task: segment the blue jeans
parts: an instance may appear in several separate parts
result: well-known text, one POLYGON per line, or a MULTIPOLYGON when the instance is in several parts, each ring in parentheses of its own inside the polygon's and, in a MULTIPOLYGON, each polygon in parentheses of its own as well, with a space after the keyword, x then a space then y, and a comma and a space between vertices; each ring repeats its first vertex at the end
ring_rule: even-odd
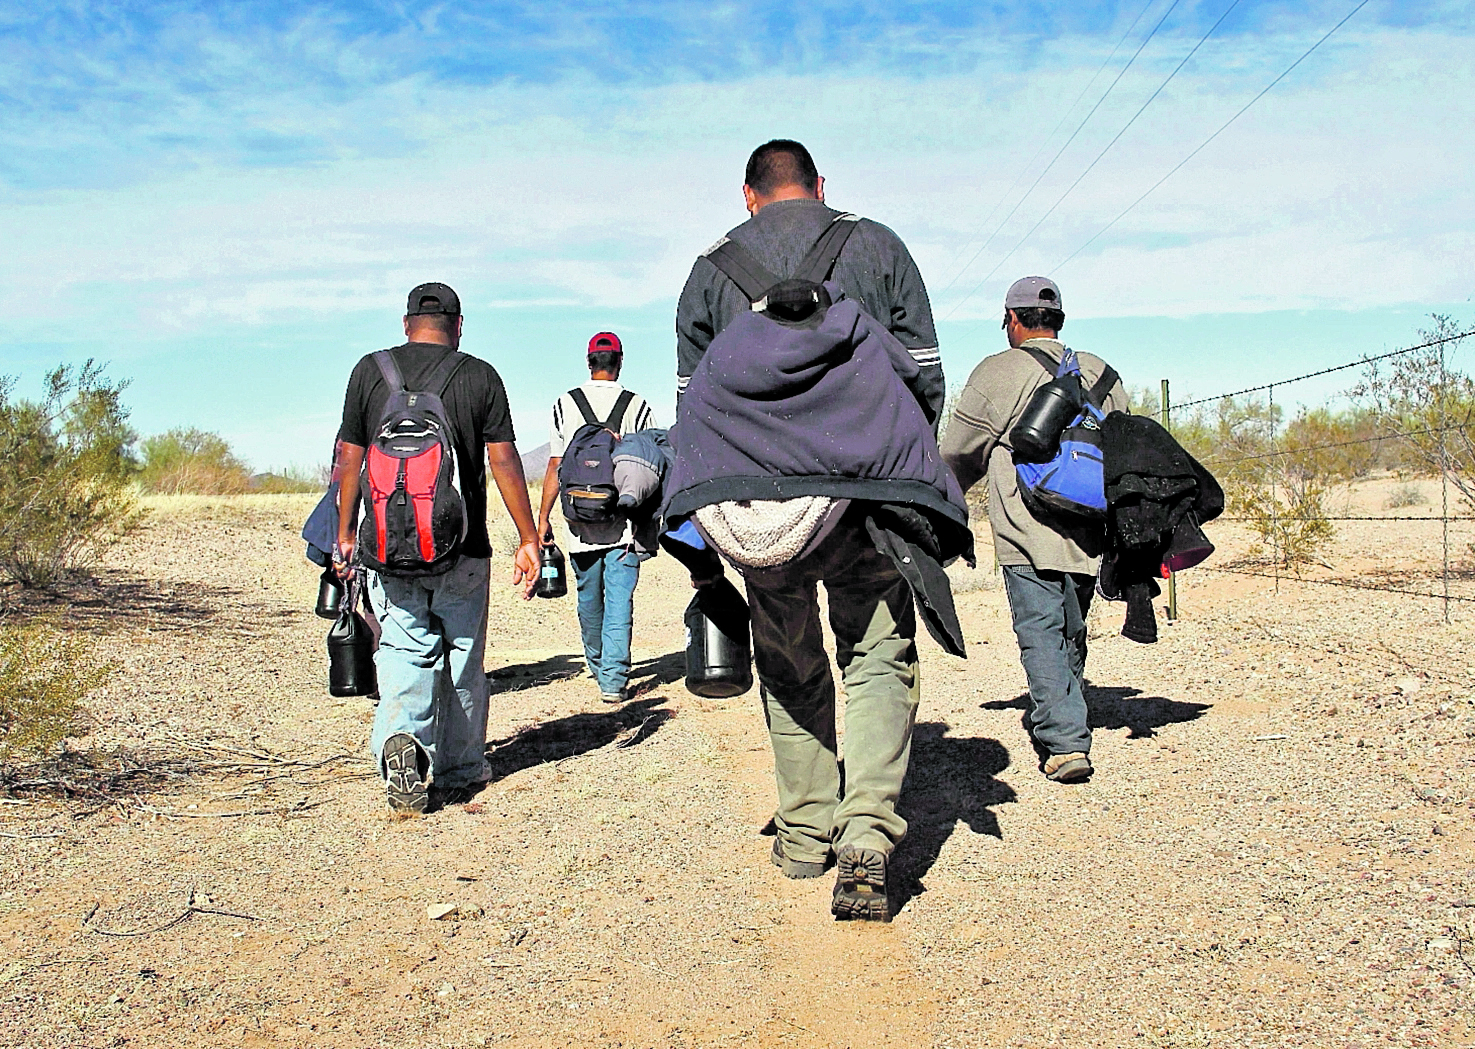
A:
POLYGON ((577 607, 586 659, 603 695, 621 694, 628 682, 633 614, 633 596, 639 575, 639 556, 623 546, 600 551, 570 553, 577 586, 577 607))
POLYGON ((1091 742, 1084 691, 1084 670, 1087 654, 1086 616, 1094 593, 1094 577, 1054 571, 1038 571, 1028 566, 1003 566, 1004 581, 1030 694, 1030 709, 1025 719, 1032 737, 1050 754, 1089 753, 1091 742))
POLYGON ((450 571, 440 576, 415 579, 384 577, 368 572, 370 601, 383 629, 375 659, 380 697, 371 735, 371 747, 383 775, 382 750, 388 738, 400 732, 414 737, 429 758, 430 776, 441 788, 455 788, 489 780, 491 771, 484 757, 489 691, 483 662, 489 594, 489 559, 462 557, 450 571))

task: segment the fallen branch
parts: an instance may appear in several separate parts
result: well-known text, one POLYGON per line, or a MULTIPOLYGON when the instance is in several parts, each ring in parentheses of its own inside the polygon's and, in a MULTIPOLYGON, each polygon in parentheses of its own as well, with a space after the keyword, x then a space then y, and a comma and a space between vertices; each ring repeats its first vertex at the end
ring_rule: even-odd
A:
POLYGON ((133 930, 108 930, 92 924, 92 920, 100 907, 100 902, 94 902, 91 907, 81 919, 81 928, 108 937, 127 938, 145 936, 165 931, 178 925, 195 914, 208 914, 232 917, 244 920, 255 921, 263 920, 257 916, 216 908, 196 906, 195 901, 195 886, 191 885, 187 895, 185 908, 180 914, 164 923, 151 927, 133 930))

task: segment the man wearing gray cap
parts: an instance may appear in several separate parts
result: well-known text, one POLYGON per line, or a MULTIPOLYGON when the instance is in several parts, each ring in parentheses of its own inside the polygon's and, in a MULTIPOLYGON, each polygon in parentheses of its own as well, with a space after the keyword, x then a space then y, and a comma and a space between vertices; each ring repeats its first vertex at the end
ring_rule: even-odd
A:
MULTIPOLYGON (((1006 293, 1003 325, 1011 348, 982 360, 970 374, 945 433, 940 450, 965 491, 986 476, 989 496, 988 511, 997 559, 1001 567, 1031 698, 1025 722, 1042 759, 1042 772, 1057 782, 1081 781, 1093 772, 1089 756, 1091 738, 1083 689, 1086 654, 1086 620, 1105 539, 1103 523, 1033 512, 1019 492, 1010 435, 1037 389, 1051 381, 1067 347, 1057 337, 1066 320, 1059 287, 1048 278, 1035 276, 1018 279, 1006 293)), ((1090 354, 1077 353, 1084 386, 1090 390, 1108 369, 1104 361, 1090 354)), ((1103 412, 1127 409, 1127 398, 1119 380, 1112 385, 1101 404, 1103 412)))

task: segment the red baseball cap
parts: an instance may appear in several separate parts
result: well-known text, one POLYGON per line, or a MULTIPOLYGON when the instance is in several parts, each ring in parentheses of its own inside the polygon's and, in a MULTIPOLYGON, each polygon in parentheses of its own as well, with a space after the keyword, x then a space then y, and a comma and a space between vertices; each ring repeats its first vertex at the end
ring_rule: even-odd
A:
POLYGON ((587 353, 592 354, 600 352, 613 352, 623 354, 622 344, 618 336, 610 332, 600 332, 593 336, 589 341, 587 353))

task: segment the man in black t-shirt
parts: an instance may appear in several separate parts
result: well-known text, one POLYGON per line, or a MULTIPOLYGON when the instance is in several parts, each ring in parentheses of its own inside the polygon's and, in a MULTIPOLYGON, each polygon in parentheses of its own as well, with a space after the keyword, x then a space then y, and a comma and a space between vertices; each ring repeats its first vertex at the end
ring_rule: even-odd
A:
MULTIPOLYGON (((539 543, 503 383, 488 363, 470 356, 456 372, 442 398, 452 432, 468 532, 455 565, 439 576, 408 578, 368 572, 368 593, 383 632, 375 659, 380 696, 370 743, 385 778, 389 806, 397 812, 425 812, 432 784, 447 799, 488 779, 490 772, 484 757, 489 694, 483 661, 489 592, 486 462, 520 535, 512 579, 529 598, 538 573, 539 543)), ((359 360, 348 383, 339 437, 343 443, 337 562, 342 575, 348 575, 356 539, 350 528, 366 449, 390 391, 371 354, 359 360)), ((411 290, 403 323, 408 342, 391 350, 408 390, 420 390, 445 356, 457 351, 463 324, 458 296, 445 284, 428 283, 411 290)))

